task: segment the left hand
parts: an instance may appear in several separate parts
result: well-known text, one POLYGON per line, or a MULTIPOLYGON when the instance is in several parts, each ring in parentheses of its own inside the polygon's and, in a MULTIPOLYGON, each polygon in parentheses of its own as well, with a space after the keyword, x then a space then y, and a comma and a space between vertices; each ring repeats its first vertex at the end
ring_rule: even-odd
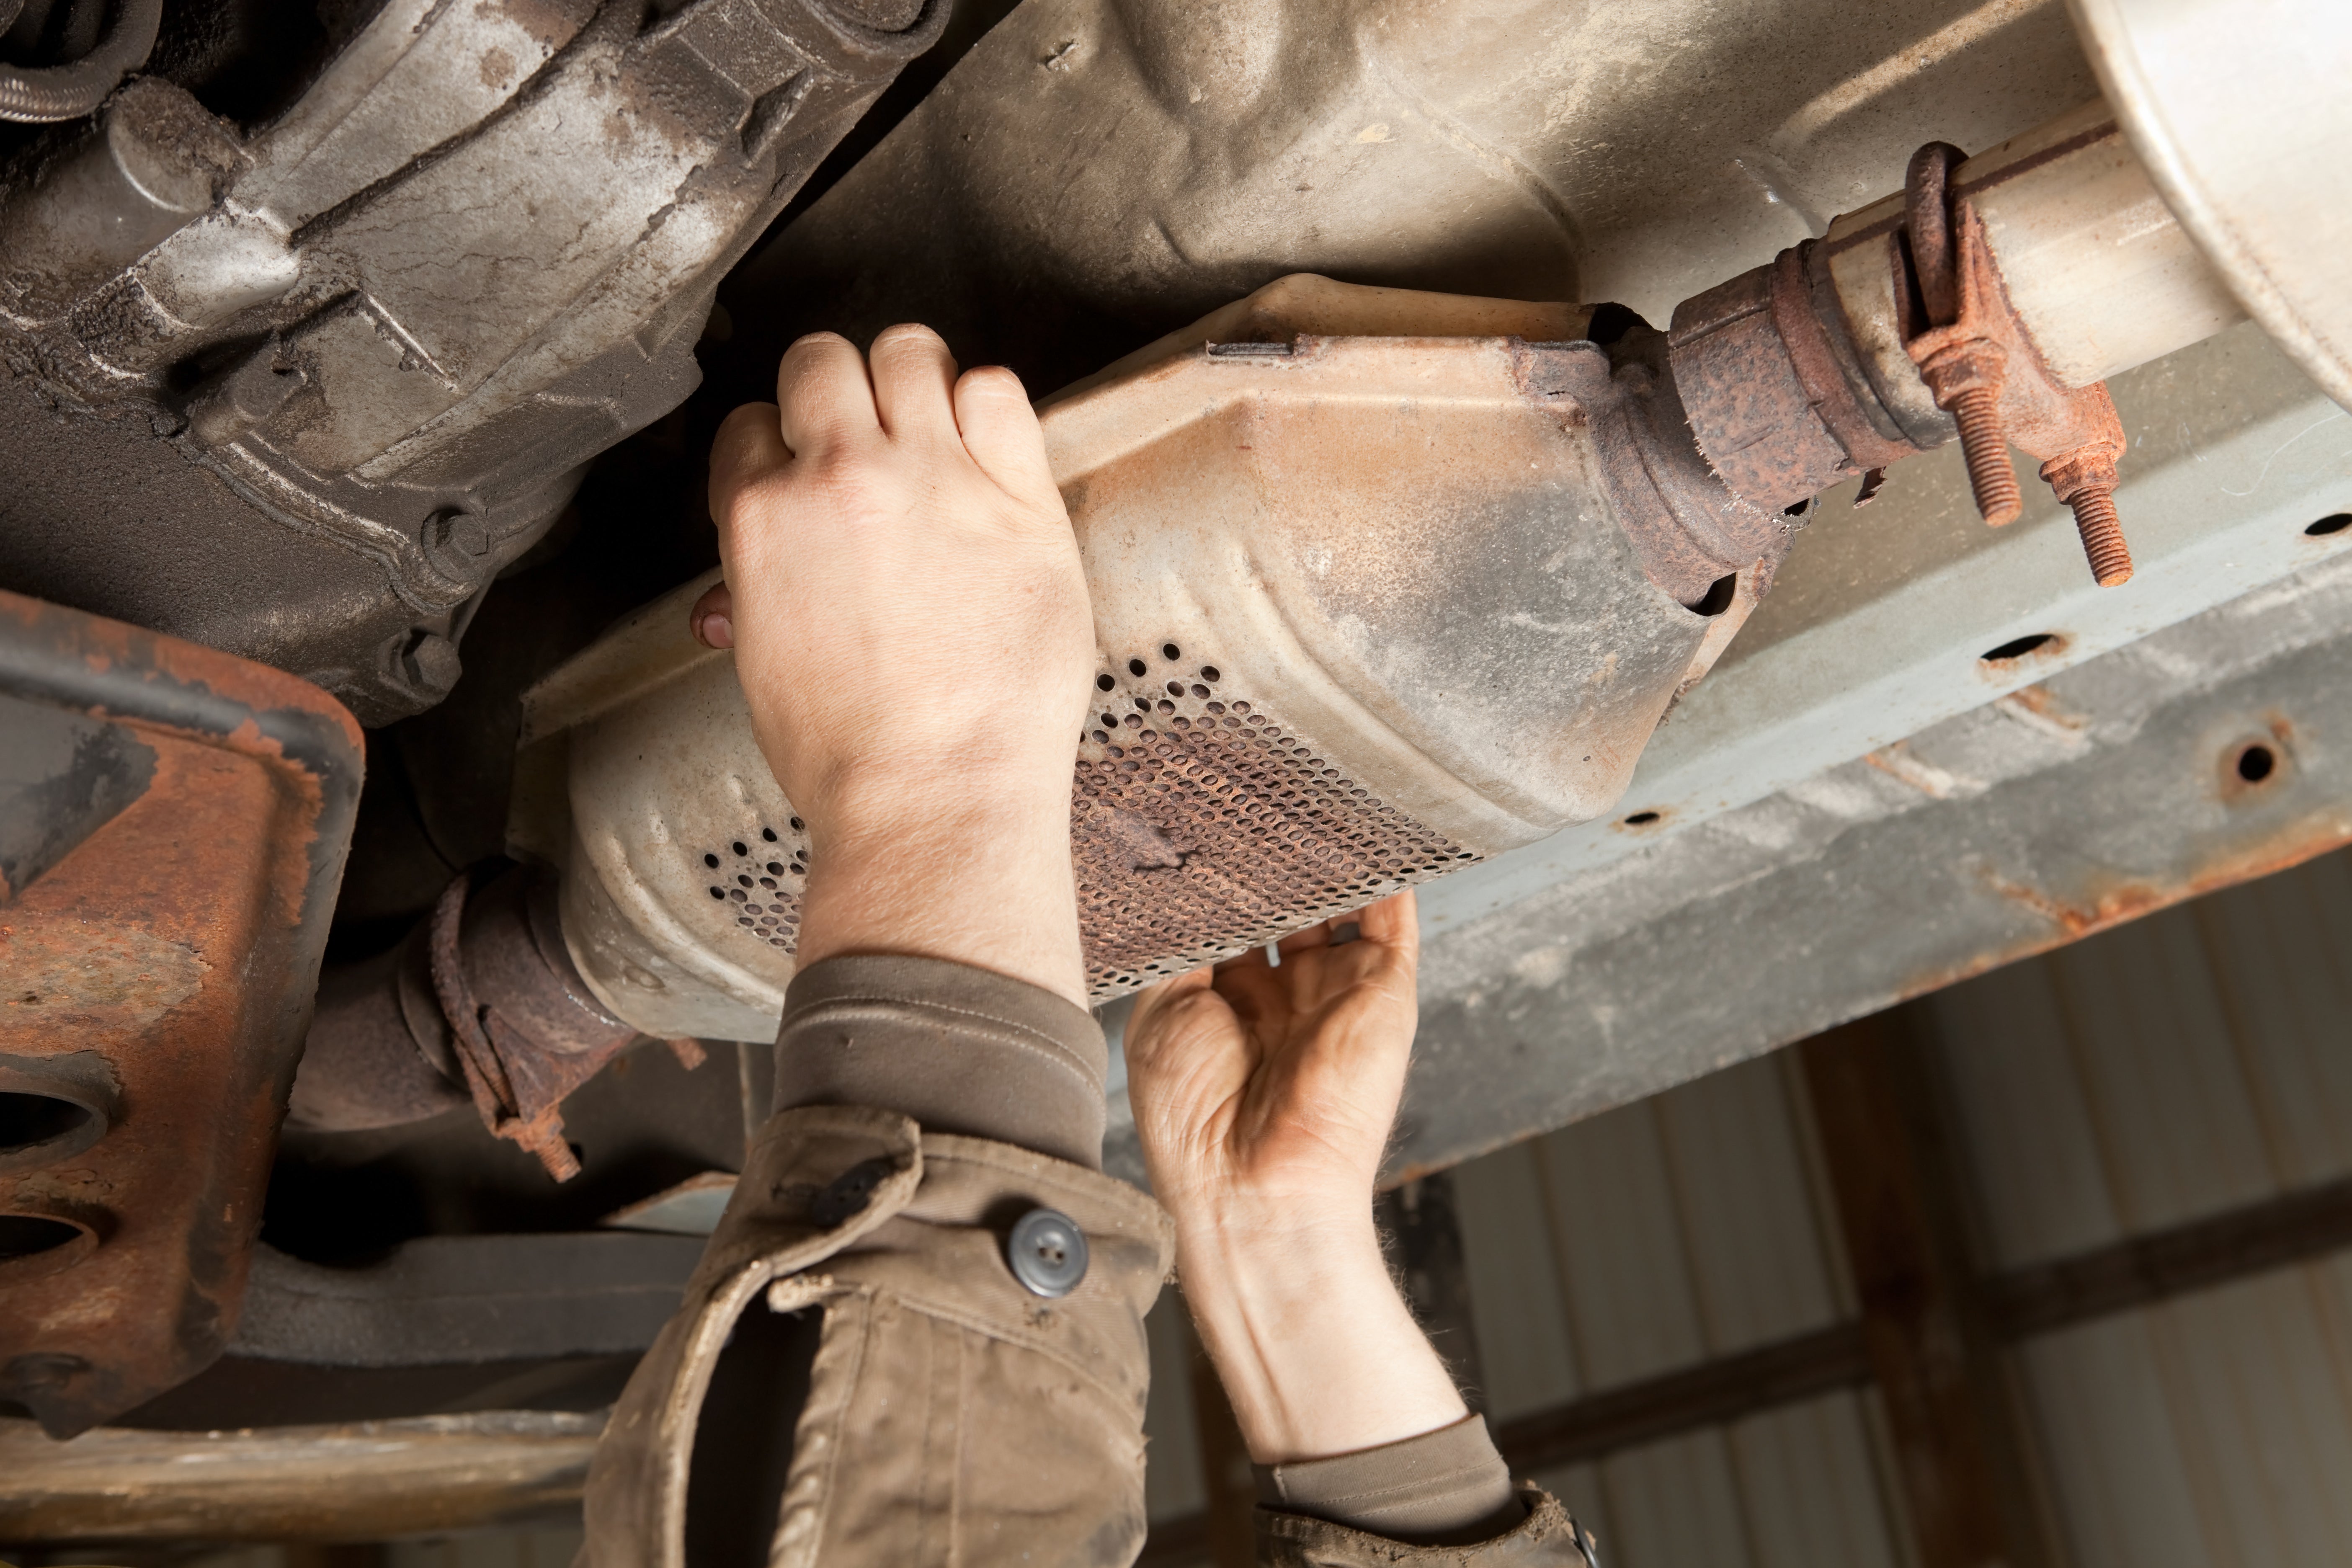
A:
POLYGON ((1153 1190, 1176 1221, 1181 1286, 1254 1459, 1273 1465, 1356 1451, 1424 1434, 1464 1419, 1467 1411, 1444 1365, 1410 1314, 1389 1274, 1372 1216, 1372 1194, 1405 1079, 1416 1016, 1417 919, 1410 890, 1283 940, 1278 968, 1261 951, 1159 984, 1142 994, 1127 1031, 1129 1089, 1153 1190), (1356 924, 1361 939, 1333 946, 1337 927, 1356 924))

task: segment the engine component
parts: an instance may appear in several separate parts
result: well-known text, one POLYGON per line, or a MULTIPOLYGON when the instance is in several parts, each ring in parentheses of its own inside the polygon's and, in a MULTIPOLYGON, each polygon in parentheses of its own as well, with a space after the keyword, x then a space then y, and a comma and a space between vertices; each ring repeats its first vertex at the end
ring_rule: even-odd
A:
MULTIPOLYGON (((1664 339, 1619 312, 1613 345, 1591 342, 1586 311, 1288 280, 1048 404, 1041 417, 1086 560, 1103 657, 1094 715, 1077 747, 1073 828, 1091 984, 1104 997, 1235 951, 1608 809, 1673 696, 1706 671, 1755 602, 1789 541, 1789 520, 1741 504, 1704 468, 1663 369, 1664 339), (1303 335, 1298 324, 1421 332, 1412 336, 1303 335)), ((583 974, 614 1013, 650 1033, 772 1038, 790 976, 808 841, 753 743, 731 659, 692 642, 685 612, 707 577, 649 606, 527 697, 514 847, 565 868, 562 931, 583 974)))
POLYGON ((280 1115, 310 1009, 360 786, 359 727, 330 696, 278 670, 69 610, 0 594, 0 1394, 29 1407, 53 1435, 70 1435, 173 1385, 217 1358, 235 1329, 280 1115))
MULTIPOLYGON (((54 122, 79 118, 97 109, 127 75, 146 61, 155 44, 162 18, 162 0, 122 0, 112 7, 103 31, 86 51, 72 58, 37 66, 0 61, 0 120, 30 122, 54 122)), ((0 34, 39 33, 51 12, 74 8, 46 4, 26 6, 18 0, 0 5, 0 34)))
MULTIPOLYGON (((563 1099, 637 1037, 637 1030, 602 1007, 572 965, 557 923, 554 879, 517 867, 479 868, 453 881, 431 914, 393 952, 327 974, 292 1095, 290 1124, 322 1131, 349 1131, 415 1121, 471 1101, 488 1131, 533 1152, 559 1182, 578 1173, 559 1109, 563 1099)), ((672 1042, 685 1066, 698 1066, 702 1052, 690 1039, 672 1042)))
POLYGON ((0 581, 303 673, 373 724, 432 705, 459 675, 457 644, 483 589, 549 529, 591 457, 677 405, 699 379, 693 352, 719 279, 903 63, 929 45, 945 23, 946 1, 882 7, 822 0, 708 0, 653 9, 582 0, 388 0, 285 115, 247 137, 164 81, 134 83, 89 132, 0 190, 0 414, 15 435, 0 581), (124 573, 126 558, 171 563, 170 571, 124 573))

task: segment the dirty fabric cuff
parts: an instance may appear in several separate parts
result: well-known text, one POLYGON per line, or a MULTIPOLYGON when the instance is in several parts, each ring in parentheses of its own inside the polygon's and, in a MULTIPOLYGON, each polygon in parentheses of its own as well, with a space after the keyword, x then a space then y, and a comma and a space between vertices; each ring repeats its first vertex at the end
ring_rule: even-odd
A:
POLYGON ((912 1117, 924 1130, 997 1140, 1098 1171, 1105 1124, 1106 1041, 1089 1013, 1041 988, 979 968, 942 960, 897 955, 851 955, 826 959, 800 973, 790 984, 778 1046, 776 1110, 819 1104, 872 1106, 912 1117))
POLYGON ((1449 1426, 1375 1448, 1290 1465, 1255 1467, 1259 1501, 1265 1507, 1328 1521, 1362 1532, 1415 1545, 1457 1545, 1481 1542, 1507 1532, 1519 1523, 1527 1511, 1481 1416, 1473 1415, 1449 1426))

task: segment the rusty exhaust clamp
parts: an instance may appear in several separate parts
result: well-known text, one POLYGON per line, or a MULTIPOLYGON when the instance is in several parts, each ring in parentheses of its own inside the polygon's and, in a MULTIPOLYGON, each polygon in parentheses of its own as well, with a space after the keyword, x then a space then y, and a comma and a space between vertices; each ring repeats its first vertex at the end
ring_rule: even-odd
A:
POLYGON ((1924 314, 1906 334, 1906 347, 1938 405, 1954 416, 1976 503, 1986 522, 2001 527, 2021 516, 2023 506, 2007 449, 2011 443, 2043 460, 2039 473, 2074 513, 2091 569, 2102 587, 2127 583, 2134 571, 2113 499, 2125 437, 2105 383, 2067 388, 2051 374, 2011 307, 1981 221, 1965 190, 1951 182, 1966 155, 1949 143, 1934 142, 1915 153, 1907 170, 1906 244, 1912 286, 1896 296, 1924 314))
POLYGON ((2095 577, 2103 587, 2126 583, 2133 571, 2112 500, 2126 437, 2103 382, 2070 389, 2052 373, 2014 310, 1969 191, 1950 178, 1964 158, 1956 147, 1934 142, 1913 156, 1898 216, 1864 223, 1872 209, 1833 224, 1826 240, 1807 240, 1762 266, 1684 301, 1675 310, 1669 342, 1673 376, 1707 461, 1733 492, 1754 506, 1801 517, 1815 496, 1844 479, 1863 479, 1855 505, 1868 503, 1892 464, 1959 439, 1979 512, 1996 527, 2017 520, 2023 506, 2007 449, 2011 443, 2042 459, 2041 475, 2074 510, 2095 577), (1881 255, 1869 293, 1886 308, 1876 317, 1858 321, 1848 304, 1857 291, 1850 258, 1881 255), (1890 359, 1916 374, 1907 389, 1889 369, 1890 359))
POLYGON ((294 1061, 301 1045, 351 833, 363 766, 361 731, 339 702, 304 680, 241 658, 15 595, 0 593, 0 1395, 28 1406, 52 1436, 68 1436, 139 1405, 213 1363, 234 1331, 294 1061))
MULTIPOLYGON (((352 1131, 410 1123, 470 1103, 489 1131, 532 1153, 559 1183, 580 1172, 559 1110, 563 1100, 638 1037, 638 1031, 599 1005, 567 953, 557 916, 554 879, 527 868, 490 862, 457 878, 405 941, 390 953, 331 971, 321 983, 319 1008, 293 1089, 289 1125, 313 1131, 352 1131)), ((691 1038, 674 1038, 668 1046, 689 1069, 704 1060, 703 1048, 691 1038)))

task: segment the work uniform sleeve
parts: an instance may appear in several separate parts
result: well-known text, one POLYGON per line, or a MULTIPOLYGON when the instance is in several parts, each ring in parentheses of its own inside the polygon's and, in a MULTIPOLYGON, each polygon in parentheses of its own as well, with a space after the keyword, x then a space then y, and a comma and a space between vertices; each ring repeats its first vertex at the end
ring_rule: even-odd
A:
POLYGON ((762 1131, 682 1306, 631 1378, 590 1469, 582 1562, 589 1568, 750 1568, 1129 1563, 1145 1535, 1142 1420, 1150 1365, 1142 1320, 1170 1268, 1173 1227, 1149 1196, 1098 1172, 1104 1041, 1088 1015, 1052 994, 980 971, 914 958, 852 958, 816 964, 793 983, 780 1045, 781 1109, 762 1131))
POLYGON ((1446 1428, 1373 1449, 1293 1465, 1258 1468, 1257 1557, 1268 1568, 1384 1568, 1423 1563, 1457 1568, 1594 1568, 1593 1542, 1556 1500, 1535 1486, 1515 1489, 1482 1417, 1473 1415, 1446 1428))

